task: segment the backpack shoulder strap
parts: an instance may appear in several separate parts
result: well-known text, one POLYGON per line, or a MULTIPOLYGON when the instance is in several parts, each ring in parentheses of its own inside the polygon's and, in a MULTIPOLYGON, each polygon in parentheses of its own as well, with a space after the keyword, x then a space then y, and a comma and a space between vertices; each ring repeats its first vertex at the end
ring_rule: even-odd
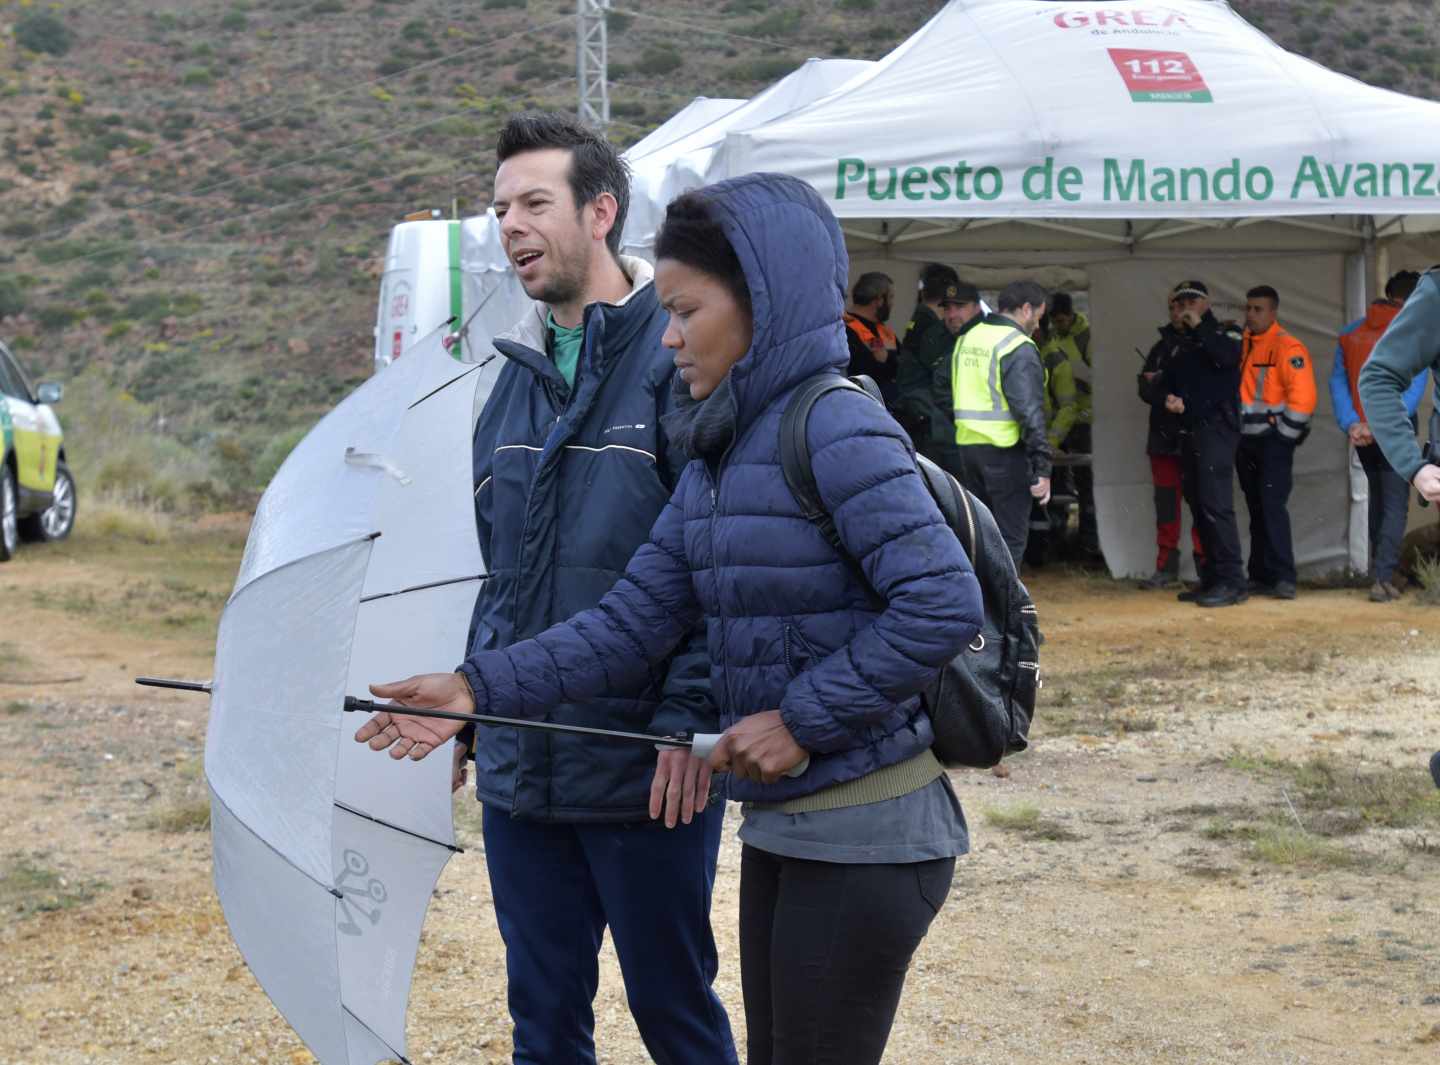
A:
POLYGON ((807 435, 808 418, 816 402, 823 396, 838 389, 859 391, 879 401, 878 389, 870 379, 862 376, 853 380, 840 375, 826 373, 810 378, 800 384, 792 396, 782 417, 780 433, 780 453, 782 469, 788 488, 800 506, 804 517, 817 526, 828 543, 842 555, 846 554, 833 520, 822 500, 814 477, 807 435))

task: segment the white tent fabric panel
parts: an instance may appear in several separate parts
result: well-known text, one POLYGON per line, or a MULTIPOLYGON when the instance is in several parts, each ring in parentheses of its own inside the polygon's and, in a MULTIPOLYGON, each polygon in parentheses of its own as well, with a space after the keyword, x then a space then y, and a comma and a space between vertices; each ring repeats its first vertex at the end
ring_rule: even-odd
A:
POLYGON ((645 157, 718 120, 745 104, 743 99, 697 97, 669 119, 627 149, 623 154, 632 167, 638 165, 645 157))
POLYGON ((736 109, 651 153, 635 160, 631 186, 631 205, 622 240, 622 248, 632 254, 648 254, 669 202, 685 190, 703 185, 713 155, 729 131, 760 125, 823 98, 874 67, 870 61, 809 59, 797 69, 736 109))
POLYGON ((1038 0, 951 0, 929 23, 856 81, 815 104, 763 126, 731 130, 706 176, 710 180, 767 169, 802 177, 817 188, 841 218, 1173 218, 1284 215, 1399 215, 1440 213, 1440 105, 1373 88, 1282 50, 1220 0, 1163 0, 1123 6, 1038 0), (975 121, 956 125, 956 100, 975 121))
POLYGON ((347 667, 355 623, 355 608, 371 544, 362 540, 305 558, 257 578, 239 592, 225 608, 218 633, 213 696, 205 750, 205 773, 211 787, 235 817, 321 886, 333 883, 329 839, 347 667))

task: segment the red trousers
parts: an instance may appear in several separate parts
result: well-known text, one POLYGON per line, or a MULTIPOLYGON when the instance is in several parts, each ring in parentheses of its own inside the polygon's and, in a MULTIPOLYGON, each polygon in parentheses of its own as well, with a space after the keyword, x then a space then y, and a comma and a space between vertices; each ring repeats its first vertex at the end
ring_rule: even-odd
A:
MULTIPOLYGON (((1178 548, 1182 526, 1182 481, 1180 457, 1150 455, 1155 502, 1157 537, 1157 570, 1162 571, 1175 564, 1171 560, 1178 548)), ((1198 532, 1192 521, 1192 548, 1197 570, 1203 566, 1204 552, 1198 532)))

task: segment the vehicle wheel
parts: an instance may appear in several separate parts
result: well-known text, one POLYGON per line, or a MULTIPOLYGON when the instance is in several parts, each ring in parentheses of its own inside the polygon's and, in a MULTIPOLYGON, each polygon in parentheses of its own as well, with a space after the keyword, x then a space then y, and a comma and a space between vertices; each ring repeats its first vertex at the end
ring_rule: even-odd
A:
POLYGON ((76 494, 74 480, 64 462, 57 464, 52 504, 46 510, 21 520, 19 530, 26 539, 43 542, 54 542, 66 539, 73 528, 76 514, 76 494))
POLYGON ((0 465, 0 562, 8 561, 13 555, 18 546, 18 495, 14 475, 8 466, 0 465))

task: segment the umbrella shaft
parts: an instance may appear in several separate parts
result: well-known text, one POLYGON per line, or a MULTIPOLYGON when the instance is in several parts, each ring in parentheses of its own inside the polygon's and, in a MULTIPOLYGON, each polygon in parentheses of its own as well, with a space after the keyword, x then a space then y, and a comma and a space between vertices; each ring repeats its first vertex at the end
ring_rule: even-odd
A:
POLYGON ((512 727, 566 734, 606 738, 657 746, 679 748, 691 748, 691 739, 681 736, 664 736, 645 733, 621 731, 527 719, 490 716, 432 709, 421 709, 382 704, 373 701, 346 696, 344 708, 345 712, 382 712, 401 715, 459 721, 495 727, 512 727))

